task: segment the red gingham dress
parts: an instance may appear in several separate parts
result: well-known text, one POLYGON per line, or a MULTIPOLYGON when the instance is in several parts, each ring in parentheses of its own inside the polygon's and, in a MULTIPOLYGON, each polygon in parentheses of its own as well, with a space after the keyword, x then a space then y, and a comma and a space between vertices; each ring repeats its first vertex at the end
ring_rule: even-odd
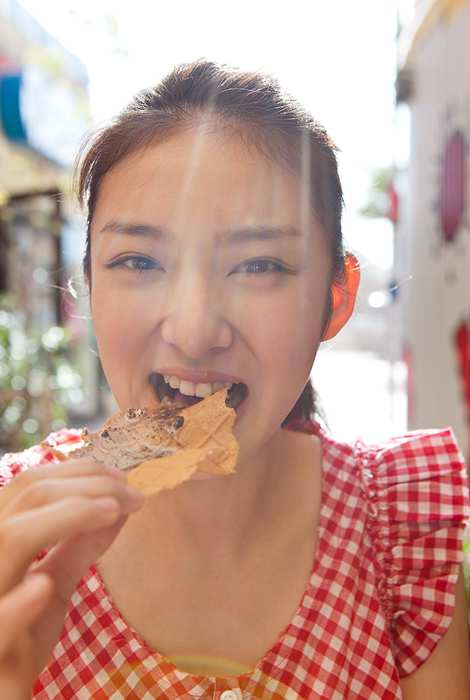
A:
MULTIPOLYGON (((398 678, 411 674, 427 659, 450 625, 455 599, 455 584, 463 557, 462 546, 463 531, 470 513, 465 465, 451 429, 416 431, 376 444, 344 444, 334 441, 317 423, 294 423, 288 428, 320 435, 323 447, 322 499, 318 541, 309 582, 296 612, 275 643, 250 673, 231 677, 204 677, 185 673, 147 644, 140 634, 127 623, 109 595, 96 567, 92 566, 80 582, 71 599, 61 636, 54 650, 52 659, 33 687, 33 700, 85 699, 104 700, 139 700, 187 698, 209 700, 247 700, 254 697, 269 700, 337 700, 347 699, 389 700, 402 698, 398 678)), ((0 463, 0 485, 20 471, 54 458, 46 449, 36 446, 22 453, 6 455, 0 463)), ((49 444, 78 442, 79 431, 63 430, 48 437, 49 444)))

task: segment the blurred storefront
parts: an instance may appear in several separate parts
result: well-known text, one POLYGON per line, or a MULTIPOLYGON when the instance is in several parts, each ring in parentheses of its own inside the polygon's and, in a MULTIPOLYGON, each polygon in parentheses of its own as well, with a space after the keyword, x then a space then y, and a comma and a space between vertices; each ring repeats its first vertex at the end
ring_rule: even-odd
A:
POLYGON ((87 297, 82 284, 78 282, 78 294, 71 293, 69 280, 77 277, 84 243, 84 228, 71 192, 71 169, 78 146, 90 124, 87 90, 88 78, 83 64, 57 41, 14 0, 0 0, 0 293, 11 295, 28 331, 45 332, 52 327, 65 328, 71 338, 69 357, 79 379, 67 394, 68 414, 77 422, 95 415, 100 411, 98 358, 89 349, 93 344, 87 297))
POLYGON ((401 215, 397 225, 396 246, 397 276, 411 278, 402 293, 400 307, 403 320, 403 356, 408 366, 408 412, 410 428, 452 425, 466 454, 470 458, 470 230, 469 207, 470 84, 468 80, 470 60, 470 0, 422 0, 416 3, 414 23, 402 33, 399 44, 400 62, 397 84, 398 101, 410 110, 410 157, 405 185, 401 189, 401 215))

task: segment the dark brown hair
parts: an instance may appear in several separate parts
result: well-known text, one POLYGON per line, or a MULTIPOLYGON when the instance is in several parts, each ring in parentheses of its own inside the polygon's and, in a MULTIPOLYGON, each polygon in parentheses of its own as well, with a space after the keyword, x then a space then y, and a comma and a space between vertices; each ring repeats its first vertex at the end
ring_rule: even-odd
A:
MULTIPOLYGON (((76 183, 79 202, 87 209, 87 236, 83 267, 86 282, 91 285, 90 229, 102 178, 115 165, 126 156, 154 142, 162 141, 175 132, 193 126, 196 120, 208 118, 221 128, 241 137, 248 147, 255 147, 266 156, 286 166, 302 177, 307 176, 313 210, 328 238, 331 263, 330 282, 344 280, 344 254, 341 222, 343 205, 343 197, 336 156, 337 149, 322 126, 290 96, 283 92, 275 79, 255 72, 245 72, 201 59, 192 63, 179 65, 156 86, 139 92, 125 109, 107 125, 92 135, 83 146, 76 163, 76 183)), ((318 413, 313 387, 309 380, 296 403, 282 425, 293 419, 308 420, 318 413)), ((331 317, 331 294, 326 303, 323 328, 326 328, 331 317)))

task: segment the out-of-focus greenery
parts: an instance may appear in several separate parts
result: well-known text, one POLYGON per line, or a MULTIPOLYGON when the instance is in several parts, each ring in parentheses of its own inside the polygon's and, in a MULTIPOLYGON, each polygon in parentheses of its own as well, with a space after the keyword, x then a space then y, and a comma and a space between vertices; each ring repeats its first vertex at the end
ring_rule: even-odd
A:
POLYGON ((16 309, 12 295, 0 295, 0 453, 20 450, 37 443, 50 432, 65 427, 67 420, 67 407, 75 400, 80 401, 82 380, 69 361, 68 356, 70 337, 66 329, 59 326, 52 326, 41 332, 26 328, 24 315, 16 309))
POLYGON ((360 210, 360 214, 365 217, 376 218, 387 217, 390 204, 390 199, 389 190, 393 180, 393 169, 391 165, 386 167, 378 168, 372 173, 371 182, 366 202, 360 210))

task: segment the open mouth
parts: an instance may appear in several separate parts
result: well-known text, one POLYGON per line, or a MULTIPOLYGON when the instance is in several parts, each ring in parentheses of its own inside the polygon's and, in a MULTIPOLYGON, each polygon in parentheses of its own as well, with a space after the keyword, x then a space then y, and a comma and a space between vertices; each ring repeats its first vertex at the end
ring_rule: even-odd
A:
MULTIPOLYGON (((165 398, 173 403, 184 406, 191 406, 203 400, 203 397, 199 397, 182 393, 179 389, 171 387, 165 380, 164 376, 158 373, 152 373, 150 376, 150 381, 161 403, 165 398)), ((226 401, 226 405, 236 410, 248 395, 248 387, 243 383, 234 383, 229 387, 226 401)))

